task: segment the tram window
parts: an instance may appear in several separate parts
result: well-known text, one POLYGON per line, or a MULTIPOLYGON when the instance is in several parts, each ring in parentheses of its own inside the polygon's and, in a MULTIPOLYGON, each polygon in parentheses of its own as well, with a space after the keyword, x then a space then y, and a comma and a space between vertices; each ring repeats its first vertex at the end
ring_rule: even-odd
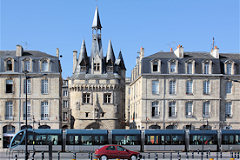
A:
POLYGON ((97 145, 102 145, 107 143, 107 137, 106 136, 102 136, 98 135, 100 136, 97 135, 95 136, 94 137, 94 144, 97 145))
POLYGON ((41 145, 46 145, 47 143, 46 144, 47 136, 48 135, 36 135, 36 144, 41 145))
POLYGON ((165 140, 164 136, 161 136, 161 144, 164 145, 165 144, 165 140))
POLYGON ((68 136, 67 144, 69 145, 73 145, 74 143, 74 136, 70 135, 71 136, 68 136))
POLYGON ((139 145, 140 143, 140 137, 137 135, 124 135, 126 136, 122 135, 114 135, 113 138, 113 144, 124 145, 139 145))
POLYGON ((184 139, 182 135, 172 135, 172 143, 173 145, 177 145, 184 144, 184 139))
POLYGON ((28 145, 33 145, 33 134, 28 134, 28 142, 27 140, 28 145))
POLYGON ((146 141, 147 139, 146 144, 151 145, 156 145, 160 144, 159 141, 160 136, 158 135, 148 135, 146 141))
POLYGON ((48 145, 51 141, 52 145, 56 145, 60 143, 59 142, 58 135, 48 135, 47 138, 47 143, 48 145))
POLYGON ((214 138, 214 135, 208 135, 202 136, 204 135, 193 135, 189 138, 191 138, 190 143, 190 144, 195 145, 203 145, 201 144, 208 145, 217 144, 216 138, 214 138))
POLYGON ((236 143, 234 144, 240 144, 240 135, 236 135, 235 137, 236 139, 236 143))
POLYGON ((171 136, 170 135, 166 135, 165 138, 165 145, 170 145, 171 143, 171 136))
POLYGON ((82 135, 81 138, 81 143, 84 145, 92 145, 93 139, 92 141, 92 136, 84 135, 82 135))

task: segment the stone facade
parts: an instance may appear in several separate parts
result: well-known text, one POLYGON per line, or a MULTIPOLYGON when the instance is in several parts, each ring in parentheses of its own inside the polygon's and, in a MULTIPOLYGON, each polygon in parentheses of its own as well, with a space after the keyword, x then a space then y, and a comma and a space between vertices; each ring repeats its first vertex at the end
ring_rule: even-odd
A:
POLYGON ((68 83, 69 79, 67 78, 68 79, 64 79, 62 85, 62 128, 64 129, 68 129, 72 128, 71 123, 71 116, 70 103, 69 90, 68 83))
POLYGON ((77 58, 77 51, 73 51, 73 74, 69 80, 70 102, 71 109, 74 122, 74 129, 107 129, 124 128, 125 120, 124 121, 125 105, 125 71, 126 71, 121 51, 117 59, 115 57, 111 42, 110 40, 106 56, 104 58, 103 53, 101 37, 101 25, 99 16, 98 9, 96 9, 92 26, 92 41, 91 56, 88 56, 85 44, 85 41, 83 41, 80 52, 77 58))
POLYGON ((26 127, 25 125, 26 87, 25 87, 27 75, 27 80, 28 88, 27 86, 28 112, 28 128, 46 128, 59 129, 61 126, 61 104, 61 68, 59 58, 39 51, 23 51, 23 48, 18 44, 16 51, 0 51, 0 87, 1 85, 0 94, 0 140, 0 149, 6 148, 9 143, 11 137, 20 130, 26 127), (23 73, 26 69, 28 73, 23 73))
POLYGON ((240 129, 240 79, 240 58, 239 54, 219 54, 219 49, 215 46, 210 53, 202 52, 183 52, 183 47, 179 46, 175 51, 167 52, 159 52, 144 58, 144 49, 141 47, 140 55, 137 59, 137 63, 132 71, 130 87, 131 88, 130 103, 130 120, 131 128, 146 129, 150 128, 155 129, 214 129, 227 128, 240 129))

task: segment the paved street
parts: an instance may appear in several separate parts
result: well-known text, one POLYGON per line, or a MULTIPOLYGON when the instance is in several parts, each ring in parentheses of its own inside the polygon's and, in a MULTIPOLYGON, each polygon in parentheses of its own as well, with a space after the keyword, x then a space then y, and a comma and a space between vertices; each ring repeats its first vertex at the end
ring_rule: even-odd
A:
MULTIPOLYGON (((180 160, 178 159, 185 160, 201 160, 201 153, 198 154, 196 151, 193 155, 192 152, 189 152, 188 155, 184 152, 177 154, 179 153, 174 152, 171 154, 169 153, 165 153, 159 152, 161 153, 141 153, 141 155, 143 155, 142 159, 151 160, 156 159, 163 160, 161 159, 171 160, 169 159, 176 160, 180 160), (172 158, 171 157, 172 154, 172 158)), ((235 157, 235 160, 240 160, 239 155, 240 154, 234 152, 233 155, 229 152, 226 152, 222 153, 222 158, 220 158, 220 153, 217 153, 215 152, 208 155, 205 152, 203 155, 203 159, 206 160, 212 158, 214 158, 214 160, 225 160, 229 159, 233 156, 234 159, 235 157)), ((16 153, 0 152, 0 159, 9 160, 14 160, 16 154, 18 160, 23 160, 24 158, 24 153, 16 153)), ((72 160, 73 158, 73 153, 60 153, 60 159, 63 160, 72 160)), ((76 159, 83 159, 88 160, 92 158, 90 157, 89 159, 89 154, 87 153, 77 153, 76 155, 76 159)), ((37 154, 36 152, 34 159, 37 160, 42 160, 42 153, 38 152, 37 154)), ((58 153, 53 153, 53 160, 58 160, 58 153)), ((45 153, 44 156, 44 160, 48 160, 48 153, 45 153)), ((32 159, 32 154, 31 152, 29 159, 32 159)), ((93 158, 91 159, 94 159, 94 155, 93 158)))

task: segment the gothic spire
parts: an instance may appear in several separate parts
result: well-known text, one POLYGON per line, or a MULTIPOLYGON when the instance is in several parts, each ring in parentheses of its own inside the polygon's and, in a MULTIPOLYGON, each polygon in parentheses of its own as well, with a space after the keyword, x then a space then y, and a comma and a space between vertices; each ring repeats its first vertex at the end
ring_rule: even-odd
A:
POLYGON ((114 52, 112 47, 111 40, 109 40, 108 48, 106 58, 106 63, 110 62, 108 61, 111 60, 111 61, 114 65, 115 59, 114 52))
POLYGON ((98 7, 96 7, 95 13, 92 25, 92 29, 93 28, 101 29, 102 28, 99 15, 98 11, 98 7))
POLYGON ((87 53, 86 49, 85 40, 83 40, 80 52, 79 57, 79 64, 83 61, 81 60, 85 60, 86 61, 88 57, 87 58, 87 53))
POLYGON ((126 69, 123 58, 121 51, 122 50, 120 50, 118 58, 116 61, 116 64, 120 66, 121 68, 126 70, 126 69))

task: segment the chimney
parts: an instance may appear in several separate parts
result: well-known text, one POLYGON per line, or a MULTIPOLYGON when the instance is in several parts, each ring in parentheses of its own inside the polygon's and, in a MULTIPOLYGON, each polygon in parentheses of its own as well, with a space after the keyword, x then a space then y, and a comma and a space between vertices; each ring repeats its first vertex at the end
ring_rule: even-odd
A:
POLYGON ((144 48, 142 46, 140 49, 140 61, 141 61, 143 57, 144 59, 144 48))
POLYGON ((16 45, 16 55, 17 57, 21 57, 23 52, 23 49, 21 45, 16 45))
POLYGON ((218 59, 219 57, 219 49, 216 45, 214 48, 215 49, 212 49, 210 53, 213 57, 218 59))
POLYGON ((77 51, 75 49, 73 52, 73 74, 75 71, 77 60, 77 51))
POLYGON ((56 48, 56 57, 60 58, 59 57, 59 48, 56 48))
POLYGON ((182 45, 178 45, 176 50, 174 51, 175 55, 179 58, 183 58, 184 56, 184 47, 183 49, 182 45))
POLYGON ((170 48, 170 52, 173 52, 173 48, 170 48))

